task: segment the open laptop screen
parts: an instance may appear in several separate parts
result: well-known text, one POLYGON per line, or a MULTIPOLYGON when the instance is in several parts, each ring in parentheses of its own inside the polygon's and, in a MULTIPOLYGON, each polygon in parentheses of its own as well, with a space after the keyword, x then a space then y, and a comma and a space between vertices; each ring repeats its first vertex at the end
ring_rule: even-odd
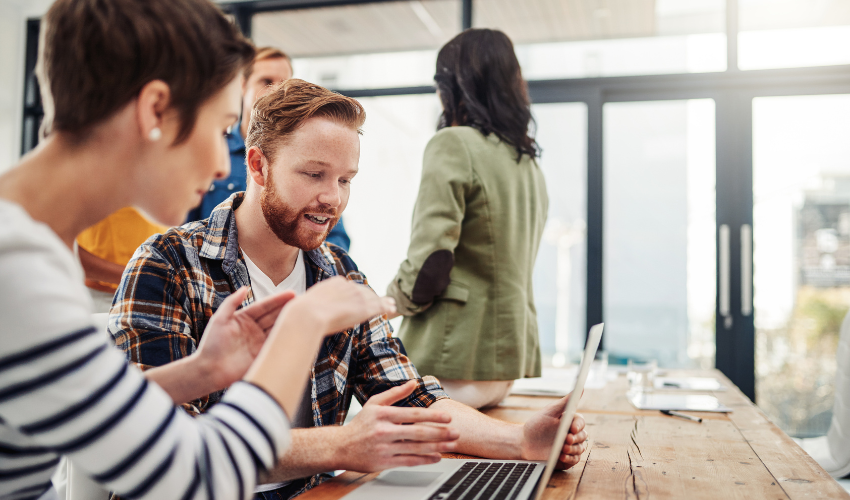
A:
POLYGON ((535 500, 541 499, 561 453, 563 443, 568 433, 579 404, 590 369, 600 342, 604 324, 600 323, 592 327, 589 333, 577 380, 561 418, 560 424, 543 473, 538 484, 535 500))

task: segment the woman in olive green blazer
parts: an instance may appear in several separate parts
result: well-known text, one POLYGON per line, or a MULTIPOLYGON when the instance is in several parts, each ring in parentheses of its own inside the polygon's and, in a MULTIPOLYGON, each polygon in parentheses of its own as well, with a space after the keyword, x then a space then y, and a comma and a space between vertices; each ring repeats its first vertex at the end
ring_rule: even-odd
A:
POLYGON ((535 158, 540 150, 527 131, 532 120, 527 92, 510 40, 501 32, 483 29, 466 30, 440 49, 435 80, 444 109, 439 130, 426 147, 420 188, 413 215, 412 234, 408 254, 386 293, 397 301, 399 313, 405 315, 399 334, 419 373, 437 376, 450 396, 473 407, 495 405, 506 396, 514 379, 540 376, 541 361, 531 275, 547 215, 548 200, 544 178, 535 158))

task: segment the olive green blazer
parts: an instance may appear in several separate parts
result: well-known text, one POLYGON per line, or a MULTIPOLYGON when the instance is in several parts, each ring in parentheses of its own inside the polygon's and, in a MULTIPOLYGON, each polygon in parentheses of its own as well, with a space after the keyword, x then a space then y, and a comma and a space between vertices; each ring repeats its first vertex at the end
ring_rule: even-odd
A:
POLYGON ((477 380, 508 380, 541 375, 541 364, 537 320, 532 288, 532 273, 548 210, 548 199, 544 178, 535 160, 525 154, 518 163, 516 150, 493 134, 486 137, 474 128, 458 126, 441 129, 430 141, 425 150, 421 183, 413 214, 412 235, 407 257, 386 293, 396 299, 399 310, 405 316, 398 334, 420 373, 450 379, 477 380))

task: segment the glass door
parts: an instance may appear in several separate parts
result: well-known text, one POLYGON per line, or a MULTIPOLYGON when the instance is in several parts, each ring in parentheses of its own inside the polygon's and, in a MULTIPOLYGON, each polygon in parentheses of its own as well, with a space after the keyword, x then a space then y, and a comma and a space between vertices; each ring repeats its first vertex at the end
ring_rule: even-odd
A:
POLYGON ((536 260, 533 278, 535 303, 544 365, 560 366, 579 358, 584 346, 585 330, 587 243, 587 107, 585 103, 533 104, 532 112, 536 122, 536 139, 542 151, 539 163, 546 180, 549 202, 548 218, 536 260))
POLYGON ((710 99, 609 103, 604 105, 604 183, 603 308, 606 327, 606 347, 613 362, 623 362, 627 359, 657 360, 661 367, 713 367, 715 351, 714 328, 716 262, 715 247, 716 208, 715 179, 715 101, 710 99))
POLYGON ((837 343, 841 324, 850 306, 850 140, 850 95, 819 95, 815 96, 763 97, 753 100, 753 256, 754 311, 756 346, 756 402, 775 423, 791 436, 807 437, 825 434, 829 426, 833 402, 837 343))

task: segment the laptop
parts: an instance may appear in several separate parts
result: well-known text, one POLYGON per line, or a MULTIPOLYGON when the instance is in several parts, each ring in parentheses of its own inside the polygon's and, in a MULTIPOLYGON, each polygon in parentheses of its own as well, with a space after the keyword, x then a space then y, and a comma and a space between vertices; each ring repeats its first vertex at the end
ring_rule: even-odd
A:
POLYGON ((344 497, 343 500, 392 500, 401 499, 424 500, 459 500, 463 499, 488 500, 540 500, 550 479, 575 414, 593 361, 601 339, 603 323, 591 327, 576 383, 562 416, 547 462, 496 460, 442 460, 438 463, 420 466, 395 468, 384 471, 375 479, 361 486, 344 497))

